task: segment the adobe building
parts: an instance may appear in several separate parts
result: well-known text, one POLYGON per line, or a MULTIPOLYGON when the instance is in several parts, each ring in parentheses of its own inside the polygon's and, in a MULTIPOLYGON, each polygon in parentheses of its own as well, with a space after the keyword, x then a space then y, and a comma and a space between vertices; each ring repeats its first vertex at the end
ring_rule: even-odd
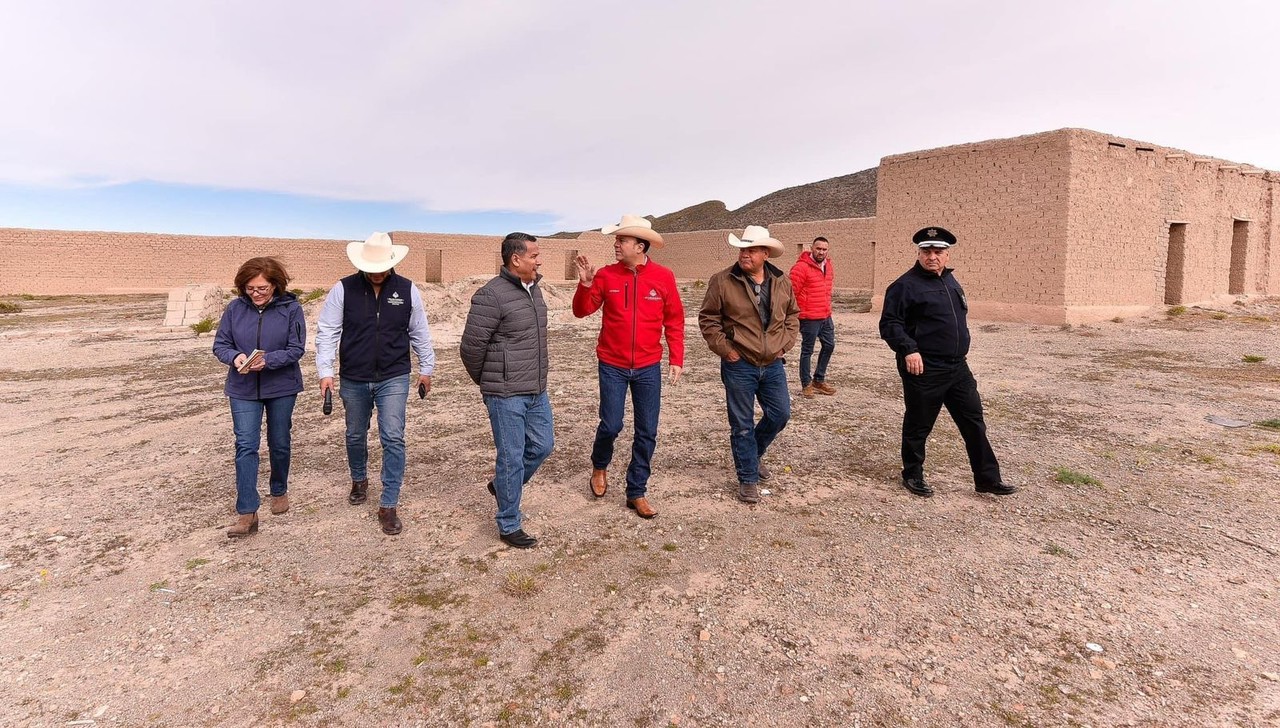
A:
MULTIPOLYGON (((816 235, 830 238, 839 287, 871 290, 877 307, 887 285, 915 262, 912 233, 931 224, 946 227, 960 238, 951 259, 967 291, 972 318, 1057 324, 1089 322, 1142 313, 1165 305, 1202 303, 1240 294, 1280 294, 1280 222, 1275 215, 1278 173, 1078 128, 883 157, 879 166, 876 216, 766 225, 790 250, 773 263, 786 270, 816 235)), ((0 229, 0 294, 160 292, 197 281, 228 285, 239 263, 258 254, 280 256, 301 288, 326 287, 351 270, 344 252, 346 241, 0 229), (27 261, 58 260, 57 266, 27 265, 27 261)), ((397 231, 392 238, 412 249, 403 271, 418 282, 447 282, 497 271, 499 237, 397 231)), ((683 279, 704 279, 733 262, 736 252, 726 244, 729 229, 664 234, 668 246, 652 255, 683 279)), ((582 251, 598 264, 613 260, 611 240, 594 231, 571 239, 541 239, 544 276, 552 282, 574 280, 573 256, 582 251)))
POLYGON ((914 255, 907 241, 918 228, 938 224, 956 233, 961 243, 952 250, 952 261, 966 289, 973 317, 1049 323, 1079 323, 1138 313, 1169 304, 1192 304, 1238 294, 1274 294, 1280 291, 1280 226, 1275 215, 1278 173, 1080 129, 1065 130, 884 157, 879 168, 874 262, 876 301, 914 255))

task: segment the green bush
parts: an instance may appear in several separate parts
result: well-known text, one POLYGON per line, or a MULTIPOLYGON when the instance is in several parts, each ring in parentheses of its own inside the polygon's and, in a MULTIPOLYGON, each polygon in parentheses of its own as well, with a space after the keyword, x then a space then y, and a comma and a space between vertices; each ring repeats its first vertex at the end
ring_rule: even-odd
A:
POLYGON ((190 327, 197 337, 202 334, 215 330, 216 322, 210 317, 206 317, 198 322, 190 325, 190 327))
POLYGON ((1270 429, 1280 430, 1280 419, 1269 419, 1254 423, 1258 426, 1270 429))
POLYGON ((1187 310, 1187 306, 1178 305, 1169 308, 1166 312, 1168 316, 1172 317, 1179 316, 1185 314, 1187 310))
POLYGON ((1247 354, 1242 356, 1242 361, 1245 363, 1258 363, 1266 361, 1267 357, 1257 355, 1247 354))
POLYGON ((301 297, 301 303, 309 303, 323 297, 328 292, 323 288, 315 288, 301 297))
POLYGON ((1059 467, 1056 472, 1055 476, 1055 480, 1060 483, 1075 485, 1087 485, 1102 486, 1101 481, 1087 474, 1077 472, 1064 467, 1059 467))
POLYGON ((8 314, 9 313, 19 313, 23 310, 20 304, 14 302, 4 301, 0 301, 0 313, 8 314))

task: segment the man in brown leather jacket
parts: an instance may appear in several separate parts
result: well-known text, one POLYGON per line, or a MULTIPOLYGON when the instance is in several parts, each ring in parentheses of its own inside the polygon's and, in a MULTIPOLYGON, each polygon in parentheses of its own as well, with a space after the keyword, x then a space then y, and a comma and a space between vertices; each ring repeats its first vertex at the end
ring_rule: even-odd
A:
POLYGON ((767 261, 784 253, 783 243, 771 237, 765 227, 747 226, 741 239, 730 233, 729 245, 740 249, 736 264, 711 276, 699 315, 700 329, 710 349, 721 357, 721 377, 725 387, 732 448, 739 487, 738 498, 747 504, 760 501, 759 481, 771 479, 771 472, 760 462, 770 444, 786 425, 790 415, 790 399, 787 387, 784 354, 796 345, 799 329, 798 307, 788 275, 767 261), (754 422, 754 408, 757 398, 764 413, 759 422, 754 422))

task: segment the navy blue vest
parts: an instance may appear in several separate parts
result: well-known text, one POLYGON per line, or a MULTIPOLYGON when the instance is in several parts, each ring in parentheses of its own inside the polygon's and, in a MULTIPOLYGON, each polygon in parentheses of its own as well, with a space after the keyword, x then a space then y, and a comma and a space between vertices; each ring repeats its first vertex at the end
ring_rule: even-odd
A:
POLYGON ((343 324, 339 350, 340 377, 354 381, 376 382, 408 374, 411 370, 409 328, 412 307, 411 298, 412 282, 392 271, 382 285, 380 295, 375 297, 374 288, 360 272, 340 280, 344 290, 343 324))

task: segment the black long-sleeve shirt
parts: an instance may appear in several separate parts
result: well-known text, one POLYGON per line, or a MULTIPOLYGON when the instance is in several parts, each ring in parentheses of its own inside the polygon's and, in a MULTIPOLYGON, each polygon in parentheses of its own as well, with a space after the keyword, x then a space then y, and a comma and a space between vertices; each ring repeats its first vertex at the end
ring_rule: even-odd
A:
POLYGON ((967 301, 962 287, 952 274, 952 269, 946 267, 940 277, 925 269, 918 263, 892 283, 886 291, 879 327, 880 335, 895 352, 900 363, 909 354, 920 352, 926 367, 952 365, 964 360, 969 350, 970 336, 967 326, 967 301))

